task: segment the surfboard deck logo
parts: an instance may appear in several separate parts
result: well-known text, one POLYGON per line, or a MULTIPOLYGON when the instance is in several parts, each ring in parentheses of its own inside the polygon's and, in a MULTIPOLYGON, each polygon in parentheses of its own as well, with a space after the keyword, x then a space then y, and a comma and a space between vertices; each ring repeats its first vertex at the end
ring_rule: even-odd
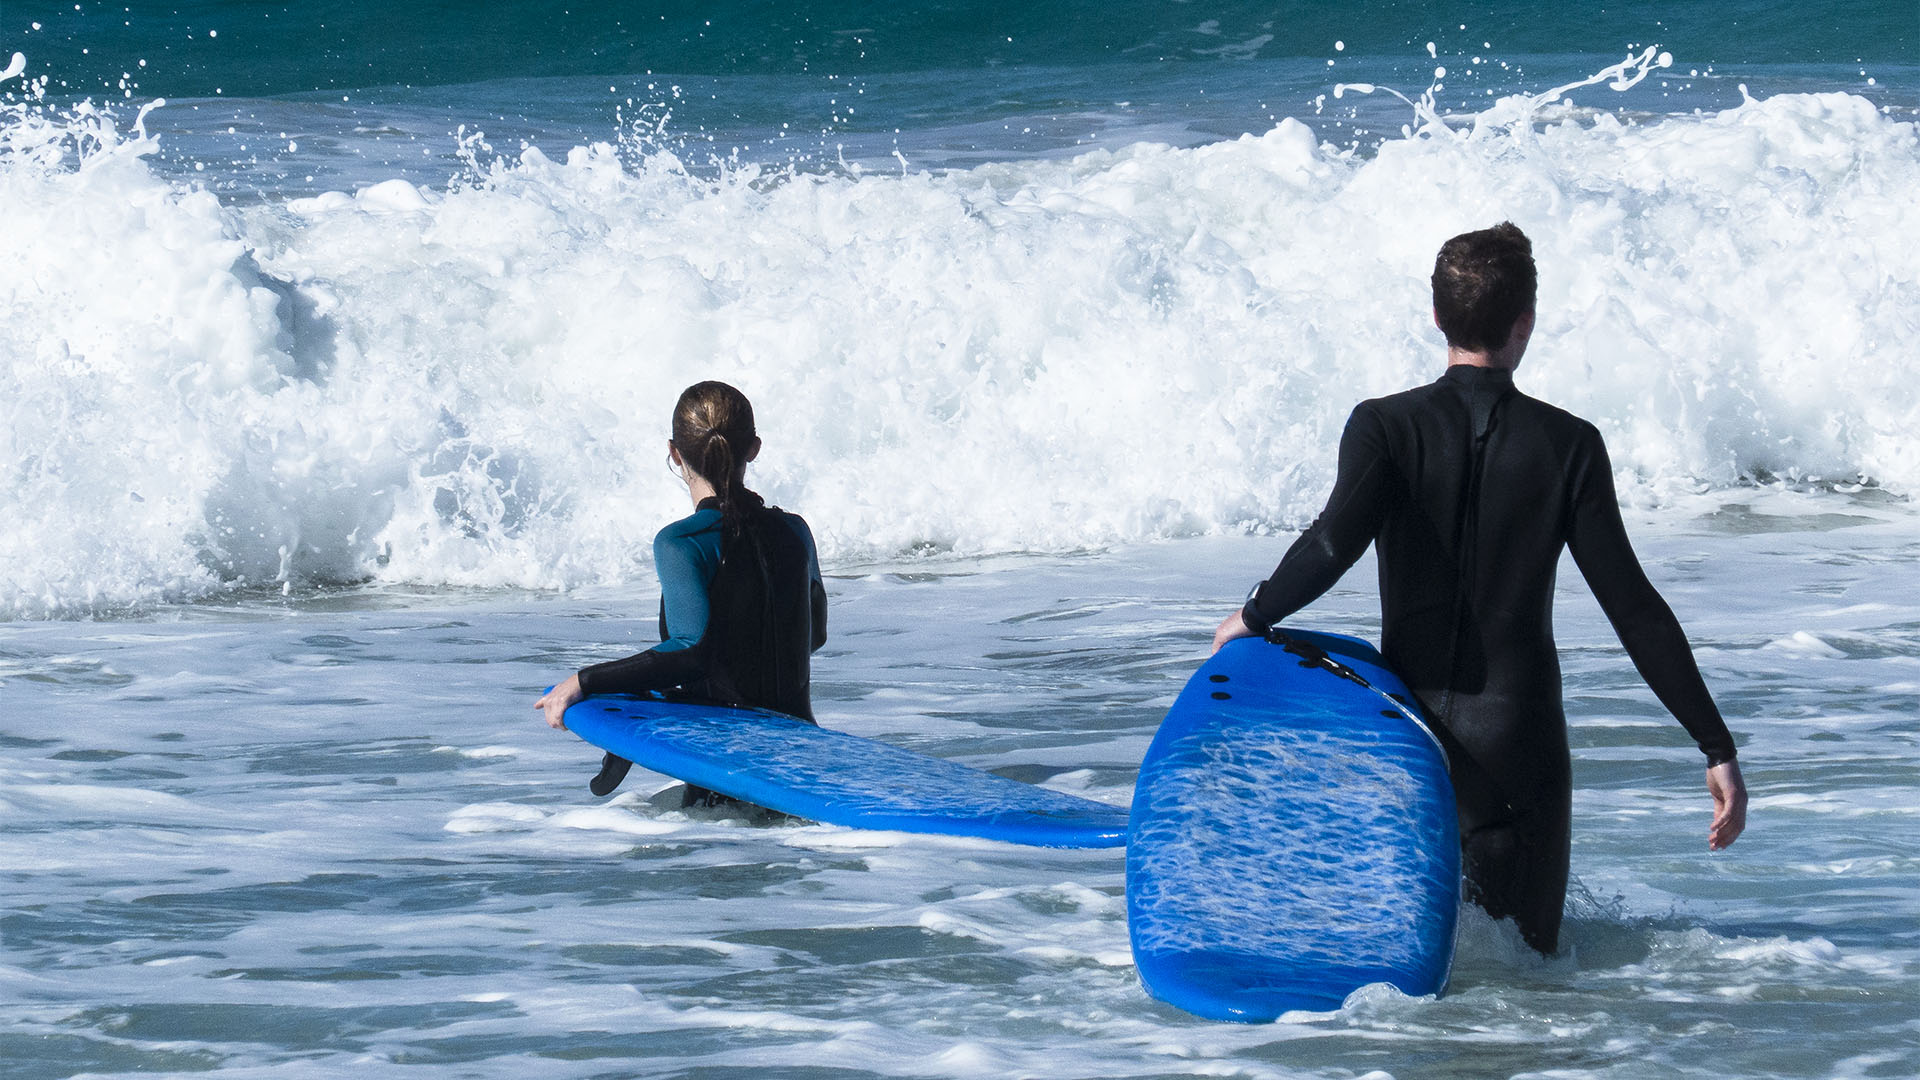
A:
POLYGON ((567 727, 588 742, 649 769, 777 811, 818 822, 849 827, 977 837, 1027 845, 1070 848, 1118 848, 1127 842, 1127 809, 1047 789, 874 740, 821 727, 778 712, 668 701, 652 696, 606 695, 587 698, 566 710, 567 727))
POLYGON ((1130 939, 1141 981, 1153 996, 1205 1018, 1259 1023, 1291 1010, 1332 1011, 1361 986, 1384 981, 1413 996, 1441 993, 1449 975, 1460 891, 1459 836, 1444 754, 1404 686, 1369 644, 1350 637, 1292 630, 1231 642, 1197 671, 1174 704, 1147 752, 1134 794, 1126 879, 1130 939))

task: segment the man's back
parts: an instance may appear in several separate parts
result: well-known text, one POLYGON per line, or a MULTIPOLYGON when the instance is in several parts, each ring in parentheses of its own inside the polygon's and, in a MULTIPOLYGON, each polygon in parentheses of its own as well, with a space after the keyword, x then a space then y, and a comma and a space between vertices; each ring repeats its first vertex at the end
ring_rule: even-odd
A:
POLYGON ((1476 899, 1495 916, 1514 916, 1536 948, 1553 951, 1567 874, 1570 764, 1551 615, 1559 553, 1567 546, 1645 678, 1715 762, 1733 757, 1733 743, 1701 680, 1679 624, 1641 570, 1621 523, 1605 447, 1593 424, 1514 390, 1510 370, 1457 364, 1432 384, 1356 406, 1341 442, 1339 472, 1326 508, 1250 601, 1242 618, 1255 630, 1279 621, 1323 593, 1373 543, 1378 543, 1383 652, 1437 723, 1448 750, 1460 811, 1463 851, 1476 899))
POLYGON ((1474 728, 1492 720, 1497 730, 1453 732, 1470 746, 1522 739, 1535 750, 1565 752, 1558 659, 1552 634, 1552 602, 1557 565, 1582 496, 1601 486, 1611 499, 1610 476, 1596 486, 1590 475, 1599 441, 1592 425, 1514 390, 1509 371, 1460 365, 1430 385, 1362 404, 1351 423, 1375 443, 1384 482, 1375 503, 1383 623, 1383 652, 1435 717, 1457 730, 1472 712, 1474 728))

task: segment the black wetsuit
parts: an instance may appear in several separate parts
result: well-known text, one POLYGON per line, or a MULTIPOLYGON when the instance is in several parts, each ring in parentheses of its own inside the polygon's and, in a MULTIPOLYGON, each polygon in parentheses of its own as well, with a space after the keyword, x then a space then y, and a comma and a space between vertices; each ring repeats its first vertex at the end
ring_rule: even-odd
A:
MULTIPOLYGON (((826 599, 808 529, 799 517, 758 504, 746 513, 738 532, 728 532, 712 498, 701 502, 696 514, 665 529, 656 543, 657 562, 673 544, 697 557, 709 553, 715 560, 709 582, 664 581, 660 622, 663 645, 627 658, 582 668, 577 675, 585 695, 677 690, 682 697, 725 705, 765 708, 813 721, 810 699, 810 655, 826 641, 826 599), (667 598, 690 589, 705 591, 698 639, 689 647, 669 636, 669 625, 676 620, 667 598)), ((625 774, 627 762, 610 753, 592 787, 596 794, 610 793, 625 774)), ((712 793, 689 784, 686 803, 713 803, 712 793)))
POLYGON ((1341 439, 1337 480, 1326 507, 1243 608, 1247 625, 1261 633, 1324 593, 1372 542, 1377 544, 1383 653, 1441 728, 1456 792, 1469 896, 1496 917, 1514 917, 1531 946, 1549 954, 1557 948, 1569 863, 1570 761, 1551 615, 1556 568, 1563 544, 1572 555, 1642 676, 1714 764, 1734 758, 1734 743, 1699 674, 1683 630, 1638 563, 1620 519, 1607 452, 1593 424, 1515 391, 1509 371, 1456 365, 1434 383, 1356 406, 1341 439))

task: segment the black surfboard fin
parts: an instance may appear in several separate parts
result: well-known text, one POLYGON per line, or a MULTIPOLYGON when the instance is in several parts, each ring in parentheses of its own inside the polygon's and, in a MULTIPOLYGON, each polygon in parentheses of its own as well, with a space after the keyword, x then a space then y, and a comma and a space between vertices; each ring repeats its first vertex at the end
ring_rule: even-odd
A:
POLYGON ((631 761, 609 752, 604 755, 599 773, 588 784, 593 795, 603 797, 609 795, 621 784, 631 767, 631 761))

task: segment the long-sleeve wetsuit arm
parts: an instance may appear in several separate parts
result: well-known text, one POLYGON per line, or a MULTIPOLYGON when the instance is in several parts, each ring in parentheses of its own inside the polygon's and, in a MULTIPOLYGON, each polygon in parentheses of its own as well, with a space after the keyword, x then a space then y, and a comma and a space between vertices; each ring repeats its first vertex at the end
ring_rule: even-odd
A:
POLYGON ((1568 542, 1571 554, 1636 667, 1661 702, 1688 731, 1712 765, 1733 760, 1737 754, 1731 736, 1701 676, 1686 636, 1672 610, 1648 579, 1631 546, 1619 512, 1609 457, 1597 431, 1590 433, 1590 446, 1576 459, 1568 542))
POLYGON ((1351 414, 1341 439, 1335 484, 1323 512, 1287 551, 1271 576, 1259 586, 1242 610, 1242 620, 1256 633, 1263 633, 1331 588, 1374 540, 1385 514, 1390 470, 1384 429, 1368 404, 1363 402, 1351 414))
POLYGON ((688 539, 662 532, 653 545, 655 566, 662 590, 662 621, 665 629, 662 642, 649 651, 668 652, 690 649, 704 637, 710 616, 709 589, 715 568, 702 564, 702 550, 688 539))
POLYGON ((668 689, 699 680, 704 674, 704 657, 696 647, 705 634, 710 615, 708 588, 712 572, 701 563, 701 549, 689 540, 664 532, 654 540, 655 567, 661 583, 663 640, 648 650, 623 659, 585 667, 578 673, 584 694, 629 693, 668 689))
POLYGON ((622 659, 584 667, 577 673, 583 695, 630 693, 669 689, 697 681, 705 675, 704 658, 700 649, 683 649, 669 650, 653 649, 622 659))

